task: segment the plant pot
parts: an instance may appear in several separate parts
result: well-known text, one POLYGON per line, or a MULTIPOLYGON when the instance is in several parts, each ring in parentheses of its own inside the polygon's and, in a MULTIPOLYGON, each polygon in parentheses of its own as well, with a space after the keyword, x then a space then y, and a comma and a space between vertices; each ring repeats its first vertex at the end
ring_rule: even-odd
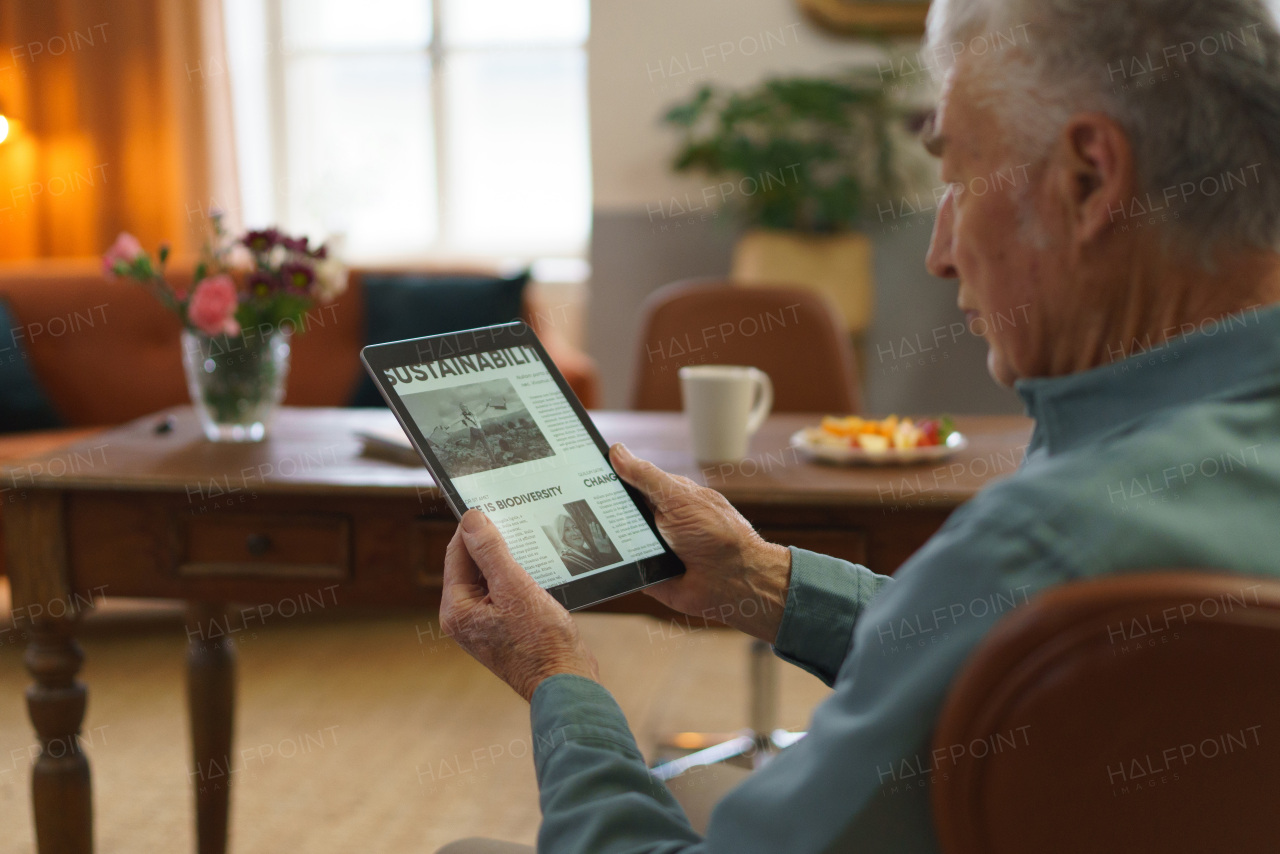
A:
POLYGON ((183 358, 189 393, 206 437, 216 442, 255 442, 264 439, 275 410, 283 398, 290 364, 290 331, 276 331, 264 336, 253 331, 235 336, 221 335, 211 336, 185 329, 182 334, 183 358))
POLYGON ((751 229, 744 233, 735 246, 731 276, 736 283, 743 285, 795 285, 829 296, 839 310, 846 328, 855 335, 864 332, 870 324, 874 309, 874 288, 871 239, 865 235, 855 232, 821 235, 779 230, 751 229))

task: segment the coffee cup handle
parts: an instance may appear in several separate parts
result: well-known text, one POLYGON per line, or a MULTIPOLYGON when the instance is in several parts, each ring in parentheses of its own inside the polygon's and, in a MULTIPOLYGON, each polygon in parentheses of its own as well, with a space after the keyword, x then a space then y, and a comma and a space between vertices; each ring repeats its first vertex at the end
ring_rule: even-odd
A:
POLYGON ((753 378, 757 386, 756 402, 748 416, 746 431, 748 435, 753 435, 760 427, 771 411, 773 403, 773 388, 770 378, 767 373, 758 369, 753 369, 754 373, 753 378))

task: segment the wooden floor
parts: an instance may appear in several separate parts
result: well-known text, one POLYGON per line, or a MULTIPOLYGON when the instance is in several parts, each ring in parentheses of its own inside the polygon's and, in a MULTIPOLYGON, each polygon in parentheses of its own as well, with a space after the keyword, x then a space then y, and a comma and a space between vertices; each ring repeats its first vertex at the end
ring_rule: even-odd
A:
MULTIPOLYGON (((239 854, 303 851, 313 854, 429 854, 446 841, 473 834, 532 843, 540 820, 530 751, 527 705, 440 634, 431 615, 359 618, 316 613, 239 633, 240 681, 236 751, 227 769, 202 769, 205 786, 233 782, 231 850, 239 854)), ((180 621, 159 613, 149 621, 105 615, 83 640, 90 700, 83 736, 94 774, 95 834, 98 852, 192 852, 192 807, 183 692, 184 631, 180 621)), ((601 665, 602 679, 620 703, 648 756, 660 732, 690 729, 736 729, 745 725, 746 639, 726 630, 694 630, 644 617, 584 615, 577 618, 601 665)), ((0 621, 0 854, 34 851, 29 808, 29 757, 32 736, 21 694, 27 682, 14 629, 0 621)), ((803 729, 812 708, 828 693, 824 685, 798 669, 783 665, 782 724, 803 729)), ((9 614, 0 584, 0 614, 9 614)))

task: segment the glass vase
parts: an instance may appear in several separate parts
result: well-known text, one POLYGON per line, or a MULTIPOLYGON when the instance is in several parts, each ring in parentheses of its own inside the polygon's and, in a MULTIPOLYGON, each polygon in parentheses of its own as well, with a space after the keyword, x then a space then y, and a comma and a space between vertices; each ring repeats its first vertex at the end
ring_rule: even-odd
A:
POLYGON ((215 442, 256 442, 264 439, 274 411, 283 398, 290 364, 290 331, 275 331, 263 336, 252 330, 236 335, 210 335, 187 329, 182 333, 183 359, 190 397, 206 437, 215 442))

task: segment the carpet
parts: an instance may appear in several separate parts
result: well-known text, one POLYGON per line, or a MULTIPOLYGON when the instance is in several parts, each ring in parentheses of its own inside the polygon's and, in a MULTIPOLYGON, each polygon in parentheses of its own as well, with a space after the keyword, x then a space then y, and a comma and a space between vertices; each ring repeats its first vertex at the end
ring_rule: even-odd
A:
MULTIPOLYGON (((239 679, 235 748, 228 767, 194 774, 206 785, 232 785, 231 851, 241 854, 299 851, 315 854, 430 854, 449 840, 478 835, 532 844, 540 818, 531 755, 527 704, 445 638, 431 614, 347 615, 314 612, 238 633, 239 679)), ((82 634, 89 705, 82 737, 93 771, 96 851, 103 852, 189 852, 193 850, 193 770, 188 754, 184 685, 185 635, 179 609, 115 601, 93 617, 82 634)), ((586 614, 576 617, 600 663, 602 680, 618 700, 648 756, 660 732, 684 730, 733 730, 745 726, 747 639, 728 630, 698 629, 637 616, 586 614)), ((20 629, 0 624, 0 854, 34 851, 29 802, 29 768, 34 739, 21 693, 29 681, 21 662, 20 629)), ((811 709, 830 692, 817 679, 784 664, 780 721, 788 728, 805 728, 811 709)))

